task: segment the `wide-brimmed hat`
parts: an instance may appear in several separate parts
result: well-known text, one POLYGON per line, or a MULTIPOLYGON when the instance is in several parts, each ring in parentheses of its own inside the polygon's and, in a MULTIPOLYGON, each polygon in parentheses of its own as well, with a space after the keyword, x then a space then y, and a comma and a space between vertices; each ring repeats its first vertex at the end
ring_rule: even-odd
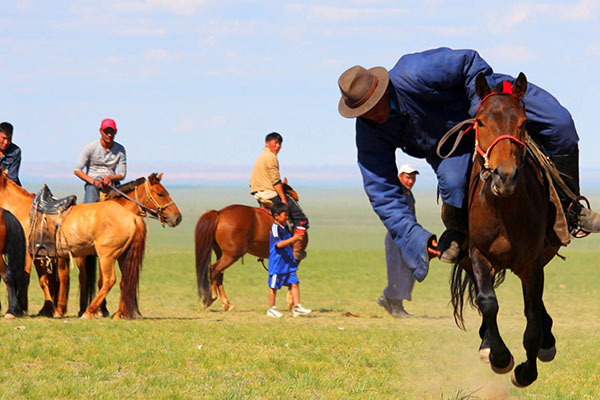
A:
POLYGON ((339 78, 338 83, 341 93, 341 97, 338 108, 339 113, 344 117, 349 118, 355 118, 367 112, 377 104, 384 94, 387 88, 389 81, 389 75, 387 70, 382 67, 374 67, 368 70, 361 66, 356 65, 350 68, 343 73, 339 78))

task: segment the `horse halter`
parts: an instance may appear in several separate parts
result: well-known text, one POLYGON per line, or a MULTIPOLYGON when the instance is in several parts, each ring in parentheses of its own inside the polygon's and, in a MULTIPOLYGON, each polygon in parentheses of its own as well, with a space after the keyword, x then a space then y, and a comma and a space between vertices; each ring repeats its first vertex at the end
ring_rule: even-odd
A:
MULTIPOLYGON (((494 139, 486 151, 484 152, 479 143, 479 125, 476 118, 473 124, 475 132, 475 150, 484 160, 484 170, 490 170, 489 160, 489 156, 493 148, 501 141, 506 139, 512 141, 525 149, 526 144, 512 135, 508 134, 500 135, 494 139)), ((477 115, 484 102, 490 97, 494 95, 509 95, 520 101, 512 92, 512 87, 511 83, 507 81, 503 81, 502 92, 491 92, 482 99, 478 107, 476 114, 477 115)))
POLYGON ((137 202, 138 206, 140 206, 142 216, 145 216, 146 212, 152 217, 156 218, 164 227, 164 222, 166 219, 163 212, 165 210, 169 207, 175 203, 173 201, 161 206, 154 198, 151 193, 150 188, 149 181, 145 179, 144 185, 145 193, 147 197, 156 208, 155 210, 148 207, 144 206, 139 202, 138 197, 137 190, 135 190, 135 195, 137 202))

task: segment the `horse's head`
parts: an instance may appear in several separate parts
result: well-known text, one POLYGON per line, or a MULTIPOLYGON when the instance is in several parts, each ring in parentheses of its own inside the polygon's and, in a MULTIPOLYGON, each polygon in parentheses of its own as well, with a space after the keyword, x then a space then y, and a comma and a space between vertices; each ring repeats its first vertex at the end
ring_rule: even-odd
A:
POLYGON ((291 197, 296 201, 299 201, 299 197, 297 193, 288 183, 287 178, 284 178, 284 180, 282 183, 284 193, 288 194, 291 197))
POLYGON ((527 119, 525 110, 521 103, 527 88, 527 80, 524 74, 520 73, 513 86, 505 81, 497 91, 491 91, 484 75, 480 73, 476 79, 476 92, 482 100, 475 116, 476 144, 476 150, 483 160, 483 172, 491 172, 492 177, 491 188, 494 195, 501 197, 509 196, 515 191, 518 181, 520 168, 524 163, 526 152, 526 132, 525 127, 527 119))
POLYGON ((182 216, 178 208, 170 196, 168 192, 160 182, 162 178, 163 174, 152 173, 148 178, 145 184, 146 195, 158 213, 158 217, 161 222, 166 222, 169 226, 174 227, 178 225, 182 220, 182 216))

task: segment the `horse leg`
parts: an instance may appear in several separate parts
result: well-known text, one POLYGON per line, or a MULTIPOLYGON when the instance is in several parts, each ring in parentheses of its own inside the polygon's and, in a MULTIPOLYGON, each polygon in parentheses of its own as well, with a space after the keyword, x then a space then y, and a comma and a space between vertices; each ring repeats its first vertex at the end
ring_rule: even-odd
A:
POLYGON ((37 315, 40 316, 53 317, 55 308, 49 285, 49 275, 46 266, 42 265, 40 261, 34 261, 34 265, 38 274, 39 278, 39 283, 42 290, 44 294, 45 300, 43 307, 40 310, 37 315))
POLYGON ((543 314, 542 310, 543 306, 542 299, 544 279, 543 268, 539 261, 534 268, 528 275, 521 277, 525 307, 525 315, 527 319, 527 323, 523 338, 523 344, 526 350, 527 360, 516 367, 512 376, 512 383, 518 387, 525 387, 534 382, 537 378, 537 358, 539 349, 542 342, 542 326, 543 314))
MULTIPOLYGON (((110 313, 108 309, 107 308, 106 299, 104 299, 100 306, 100 311, 103 317, 109 317, 110 313)), ((100 290, 103 284, 103 277, 102 272, 103 271, 99 270, 98 277, 98 290, 100 290)))
POLYGON ((482 340, 479 349, 479 358, 481 362, 485 363, 489 363, 490 345, 490 341, 486 324, 482 317, 482 322, 479 331, 479 335, 482 340))
POLYGON ((493 285, 493 278, 491 264, 488 259, 481 254, 477 249, 472 248, 471 253, 473 265, 473 271, 477 288, 476 303, 483 316, 483 322, 487 328, 484 337, 487 335, 490 349, 489 360, 493 371, 499 374, 507 373, 511 371, 514 365, 513 357, 503 341, 500 335, 497 323, 497 315, 499 307, 493 285))
POLYGON ((57 301, 57 305, 54 313, 54 317, 62 317, 66 314, 67 310, 68 297, 70 281, 70 272, 68 263, 67 259, 63 258, 58 258, 57 261, 58 275, 60 284, 59 289, 57 301))
POLYGON ((0 275, 5 283, 7 288, 8 296, 8 301, 9 307, 4 317, 7 319, 10 319, 21 316, 23 315, 23 311, 20 309, 19 302, 17 295, 17 289, 11 281, 7 280, 7 267, 1 255, 0 256, 0 275))
POLYGON ((81 317, 83 319, 91 319, 96 314, 111 288, 113 287, 116 281, 116 276, 114 268, 115 259, 111 257, 102 257, 98 256, 100 269, 103 275, 103 284, 97 294, 81 317))
POLYGON ((211 283, 212 299, 211 303, 215 301, 217 297, 217 289, 221 296, 222 307, 223 311, 233 310, 234 306, 230 303, 225 293, 225 290, 223 284, 223 274, 224 270, 233 264, 238 258, 225 254, 223 254, 221 258, 218 259, 216 263, 211 266, 211 283))
POLYGON ((553 360, 556 354, 556 349, 555 345, 556 341, 551 331, 553 323, 552 319, 547 312, 542 301, 542 341, 540 347, 538 351, 538 359, 543 362, 549 362, 553 360))

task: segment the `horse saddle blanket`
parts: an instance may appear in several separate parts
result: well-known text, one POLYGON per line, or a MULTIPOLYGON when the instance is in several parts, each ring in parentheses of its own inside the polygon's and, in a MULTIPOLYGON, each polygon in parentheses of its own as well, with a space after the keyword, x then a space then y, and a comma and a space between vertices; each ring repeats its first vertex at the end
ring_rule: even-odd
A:
POLYGON ((57 236, 62 222, 76 201, 76 196, 73 195, 60 199, 55 198, 48 187, 45 184, 42 189, 34 198, 30 214, 30 219, 31 223, 28 241, 29 245, 28 250, 33 258, 48 257, 52 258, 57 256, 57 236))

